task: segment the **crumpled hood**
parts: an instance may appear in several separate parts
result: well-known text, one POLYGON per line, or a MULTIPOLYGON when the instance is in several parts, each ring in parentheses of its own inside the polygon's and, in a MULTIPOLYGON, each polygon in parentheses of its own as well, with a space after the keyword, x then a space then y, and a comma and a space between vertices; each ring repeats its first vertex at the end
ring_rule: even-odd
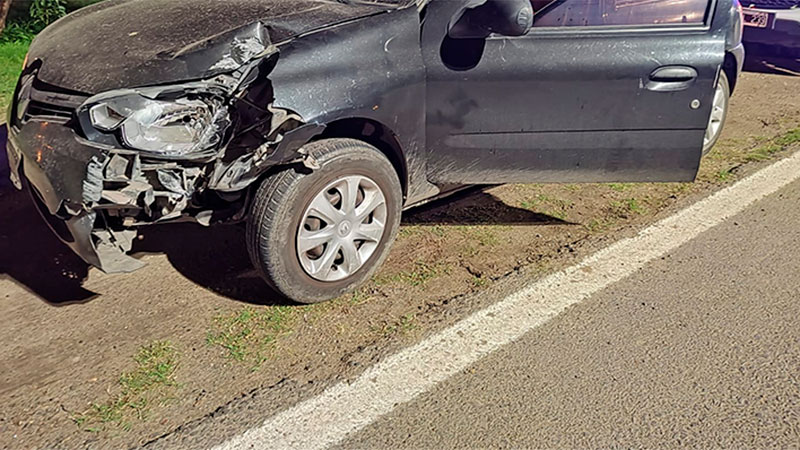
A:
POLYGON ((30 50, 30 61, 42 60, 38 79, 55 86, 93 95, 108 90, 178 82, 204 78, 229 68, 231 62, 219 64, 221 58, 231 57, 233 47, 259 35, 263 45, 278 44, 298 35, 323 27, 385 11, 393 6, 344 4, 329 0, 109 0, 80 10, 54 23, 35 39, 30 50))

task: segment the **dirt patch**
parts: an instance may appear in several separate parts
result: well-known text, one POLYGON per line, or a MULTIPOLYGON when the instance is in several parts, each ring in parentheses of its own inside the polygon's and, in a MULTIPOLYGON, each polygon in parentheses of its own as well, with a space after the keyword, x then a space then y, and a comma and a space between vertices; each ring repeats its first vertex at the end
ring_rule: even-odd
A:
MULTIPOLYGON (((24 194, 0 190, 4 218, 0 225, 0 314, 3 318, 0 385, 0 446, 17 447, 136 446, 165 435, 192 421, 194 431, 202 428, 205 417, 223 418, 232 408, 246 407, 242 399, 262 397, 273 411, 339 380, 351 378, 386 353, 418 340, 492 301, 501 281, 520 271, 531 277, 564 267, 596 249, 752 171, 786 151, 800 122, 800 105, 796 101, 800 78, 748 73, 740 81, 725 134, 717 149, 704 162, 697 184, 511 185, 475 190, 407 213, 398 243, 385 267, 368 285, 354 294, 320 306, 285 305, 267 290, 247 261, 241 227, 222 227, 209 230, 184 224, 147 229, 137 247, 149 267, 130 275, 110 276, 88 269, 47 231, 24 194), (147 414, 126 416, 125 420, 79 419, 96 405, 114 405, 127 388, 119 381, 141 367, 135 358, 145 348, 167 340, 175 351, 169 389, 147 391, 147 414)), ((227 423, 232 431, 256 422, 269 412, 262 409, 227 423)))

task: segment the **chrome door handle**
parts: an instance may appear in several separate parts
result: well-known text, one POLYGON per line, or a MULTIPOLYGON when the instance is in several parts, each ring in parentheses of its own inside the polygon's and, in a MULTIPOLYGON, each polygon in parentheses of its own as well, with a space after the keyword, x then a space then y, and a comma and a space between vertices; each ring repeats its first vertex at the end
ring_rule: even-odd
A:
POLYGON ((657 69, 650 74, 648 82, 645 87, 649 90, 659 92, 670 92, 684 90, 691 86, 698 76, 696 69, 688 66, 665 66, 657 69))

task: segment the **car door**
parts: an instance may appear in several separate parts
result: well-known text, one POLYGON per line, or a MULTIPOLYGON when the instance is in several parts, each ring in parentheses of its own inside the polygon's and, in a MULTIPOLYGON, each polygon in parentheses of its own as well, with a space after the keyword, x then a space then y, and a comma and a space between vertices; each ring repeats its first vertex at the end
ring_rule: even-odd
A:
POLYGON ((724 59, 725 33, 715 28, 711 18, 722 15, 717 27, 727 24, 727 15, 715 11, 717 0, 588 0, 532 1, 536 11, 534 26, 525 36, 507 37, 494 34, 485 39, 455 39, 448 37, 447 28, 458 18, 467 3, 450 0, 433 0, 425 11, 422 43, 427 72, 427 122, 428 176, 431 182, 465 184, 530 182, 691 181, 697 174, 717 76, 724 59))

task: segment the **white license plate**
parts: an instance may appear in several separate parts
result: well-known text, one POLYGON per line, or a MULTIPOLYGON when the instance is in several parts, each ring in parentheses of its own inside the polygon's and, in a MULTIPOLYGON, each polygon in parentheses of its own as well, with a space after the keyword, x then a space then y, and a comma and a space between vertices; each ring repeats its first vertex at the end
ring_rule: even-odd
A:
POLYGON ((744 25, 747 26, 759 28, 766 28, 770 25, 771 14, 767 12, 747 9, 748 8, 744 8, 743 11, 744 25))

